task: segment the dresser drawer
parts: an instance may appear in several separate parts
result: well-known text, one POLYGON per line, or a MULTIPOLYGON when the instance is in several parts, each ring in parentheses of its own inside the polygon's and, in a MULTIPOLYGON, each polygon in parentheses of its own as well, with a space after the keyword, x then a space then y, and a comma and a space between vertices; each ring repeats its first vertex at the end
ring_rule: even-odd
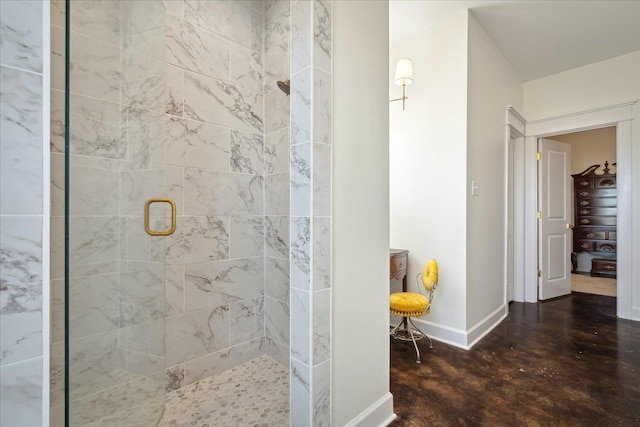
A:
POLYGON ((616 259, 593 258, 591 262, 592 263, 591 276, 600 275, 610 277, 616 277, 617 266, 616 259))
POLYGON ((593 252, 595 247, 595 241, 591 240, 577 240, 576 245, 577 247, 573 250, 577 252, 580 251, 593 252))
POLYGON ((596 241, 595 244, 595 251, 597 252, 616 253, 617 244, 616 241, 596 241))
POLYGON ((579 216, 616 216, 617 212, 617 207, 579 207, 576 213, 579 216))
POLYGON ((579 231, 574 231, 576 240, 586 239, 601 240, 605 240, 607 239, 605 231, 593 231, 587 230, 583 231, 581 230, 577 230, 579 231))
POLYGON ((615 226, 617 221, 616 217, 580 217, 580 215, 577 219, 577 225, 600 226, 615 226))
POLYGON ((576 196, 578 199, 587 198, 612 197, 617 197, 617 190, 614 188, 609 188, 587 189, 582 189, 578 188, 576 191, 576 196))
POLYGON ((617 199, 610 197, 595 198, 591 198, 583 199, 577 201, 576 205, 578 210, 585 207, 608 207, 615 208, 617 205, 617 199))
POLYGON ((616 183, 615 179, 610 178, 606 177, 608 178, 596 178, 594 181, 594 188, 614 188, 616 187, 616 183))

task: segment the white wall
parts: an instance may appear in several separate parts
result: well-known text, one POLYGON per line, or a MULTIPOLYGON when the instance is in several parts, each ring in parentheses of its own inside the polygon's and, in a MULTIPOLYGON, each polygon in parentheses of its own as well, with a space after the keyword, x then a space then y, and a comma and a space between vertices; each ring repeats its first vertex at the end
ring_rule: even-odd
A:
POLYGON ((388 290, 389 243, 388 117, 387 87, 388 81, 388 1, 349 2, 336 0, 333 4, 333 85, 333 283, 332 426, 354 425, 373 426, 387 424, 393 418, 392 397, 389 392, 388 290))
MULTIPOLYGON (((467 329, 471 328, 486 317, 504 305, 505 258, 506 252, 504 241, 506 196, 505 192, 506 166, 504 111, 505 105, 511 105, 520 112, 523 104, 523 89, 521 79, 473 16, 470 13, 468 31, 468 71, 467 172, 468 176, 467 191, 467 329), (479 184, 478 196, 471 195, 470 186, 473 179, 479 184)), ((494 323, 500 313, 496 313, 494 318, 487 319, 487 323, 494 323)))
POLYGON ((528 82, 524 83, 524 94, 525 102, 523 114, 528 121, 533 121, 545 118, 606 106, 637 100, 640 89, 640 51, 632 53, 528 82))
POLYGON ((616 169, 612 164, 616 162, 616 127, 609 127, 596 129, 585 131, 559 135, 555 135, 548 138, 554 140, 571 144, 571 174, 577 174, 582 172, 591 165, 600 164, 603 168, 605 160, 609 162, 609 167, 613 173, 616 169))
POLYGON ((466 169, 467 73, 467 9, 457 9, 450 12, 425 32, 391 46, 389 60, 392 75, 388 82, 390 98, 400 96, 400 88, 394 85, 392 79, 397 60, 405 57, 413 59, 415 80, 407 89, 408 101, 404 112, 400 101, 389 105, 390 131, 390 238, 392 247, 410 250, 408 278, 410 286, 415 286, 415 277, 428 259, 434 258, 439 262, 440 281, 431 311, 424 319, 430 323, 424 329, 439 339, 463 345, 466 322, 465 304, 466 294, 466 203, 467 173, 466 169))

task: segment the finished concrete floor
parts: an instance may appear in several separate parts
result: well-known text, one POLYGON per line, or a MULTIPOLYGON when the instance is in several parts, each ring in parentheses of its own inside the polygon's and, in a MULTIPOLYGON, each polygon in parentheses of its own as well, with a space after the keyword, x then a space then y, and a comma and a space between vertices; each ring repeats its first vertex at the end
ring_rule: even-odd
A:
POLYGON ((616 318, 616 298, 578 293, 574 293, 567 297, 538 304, 511 303, 509 316, 469 352, 437 341, 431 351, 425 339, 419 343, 423 364, 415 364, 415 351, 412 343, 391 339, 391 391, 394 396, 394 412, 400 417, 392 423, 392 427, 456 426, 640 426, 640 323, 616 318))

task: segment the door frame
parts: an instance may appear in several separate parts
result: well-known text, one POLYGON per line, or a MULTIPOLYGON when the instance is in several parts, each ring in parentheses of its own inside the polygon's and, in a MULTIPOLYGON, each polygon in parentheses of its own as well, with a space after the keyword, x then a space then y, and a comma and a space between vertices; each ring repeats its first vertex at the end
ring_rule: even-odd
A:
MULTIPOLYGON (((636 290, 632 285, 640 283, 640 266, 633 265, 631 253, 640 253, 640 238, 633 239, 634 231, 640 234, 640 188, 632 188, 632 177, 640 178, 640 153, 632 149, 632 141, 640 140, 639 110, 638 101, 626 103, 528 122, 511 106, 506 106, 506 133, 507 145, 514 139, 515 145, 512 182, 522 184, 514 186, 514 222, 523 225, 514 227, 514 245, 522 243, 524 250, 519 255, 518 247, 514 247, 514 272, 522 271, 521 276, 515 275, 514 301, 537 302, 537 254, 538 250, 537 235, 538 222, 536 217, 538 192, 537 183, 537 139, 545 137, 612 126, 616 126, 616 149, 618 196, 618 212, 617 223, 622 232, 618 233, 617 250, 618 265, 617 278, 617 315, 622 318, 640 320, 640 284, 636 290), (522 150, 517 147, 522 141, 522 150), (521 151, 521 158, 517 155, 521 151)), ((505 211, 510 202, 505 199, 505 211)), ((507 260, 505 256, 505 271, 507 271, 507 260)), ((507 284, 505 278, 505 296, 507 284)))

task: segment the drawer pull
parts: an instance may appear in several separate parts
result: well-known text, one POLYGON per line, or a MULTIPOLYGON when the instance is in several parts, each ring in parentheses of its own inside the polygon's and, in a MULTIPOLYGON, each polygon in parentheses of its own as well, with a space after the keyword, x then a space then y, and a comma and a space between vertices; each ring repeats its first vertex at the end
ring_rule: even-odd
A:
POLYGON ((583 206, 589 205, 589 201, 588 200, 584 200, 580 202, 580 205, 583 206))
POLYGON ((607 252, 612 251, 614 250, 613 246, 604 244, 606 245, 602 245, 600 249, 607 252))
POLYGON ((616 267, 612 265, 608 264, 606 265, 604 265, 604 269, 611 270, 615 270, 616 267))
POLYGON ((589 214, 590 211, 588 209, 584 209, 579 212, 584 215, 589 214))
POLYGON ((590 247, 592 245, 585 243, 584 243, 580 246, 584 249, 586 249, 590 247))
POLYGON ((586 236, 586 237, 591 238, 593 238, 597 236, 593 233, 588 233, 586 236))
POLYGON ((585 218, 581 220, 581 223, 584 224, 589 224, 590 222, 590 220, 585 218))
POLYGON ((584 181, 580 182, 580 185, 583 186, 589 186, 589 181, 584 181))
POLYGON ((589 193, 585 191, 586 192, 581 192, 578 194, 582 197, 585 197, 589 195, 589 193))
POLYGON ((614 185, 614 181, 610 179, 604 179, 606 180, 602 180, 599 184, 603 186, 610 186, 614 185))

